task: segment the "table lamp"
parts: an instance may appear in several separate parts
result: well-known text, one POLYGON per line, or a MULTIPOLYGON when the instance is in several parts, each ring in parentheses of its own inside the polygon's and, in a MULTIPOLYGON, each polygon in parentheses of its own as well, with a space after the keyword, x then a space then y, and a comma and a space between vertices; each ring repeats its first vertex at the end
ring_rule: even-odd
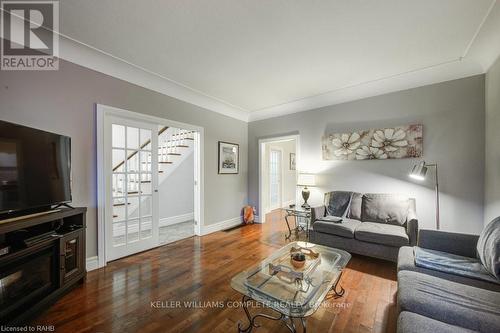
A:
POLYGON ((310 206, 307 202, 310 196, 310 192, 308 188, 309 185, 309 187, 316 186, 315 179, 315 175, 311 174, 299 174, 298 179, 297 186, 303 186, 302 192, 302 196, 304 200, 304 204, 302 204, 302 207, 308 209, 306 208, 310 208, 310 206))

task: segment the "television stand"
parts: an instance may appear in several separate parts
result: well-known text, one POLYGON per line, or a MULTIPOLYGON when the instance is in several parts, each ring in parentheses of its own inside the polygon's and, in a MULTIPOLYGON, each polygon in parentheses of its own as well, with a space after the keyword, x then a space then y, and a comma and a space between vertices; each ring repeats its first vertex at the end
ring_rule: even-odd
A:
POLYGON ((45 211, 24 215, 16 216, 11 218, 5 219, 0 219, 0 225, 6 223, 8 223, 16 221, 28 219, 41 216, 59 212, 62 210, 60 209, 53 209, 45 211))
POLYGON ((44 311, 53 303, 75 287, 84 282, 86 276, 85 257, 86 207, 77 207, 73 209, 64 209, 48 214, 27 217, 10 222, 0 221, 0 237, 3 241, 4 248, 8 249, 0 258, 0 275, 2 302, 0 309, 0 325, 27 325, 38 315, 44 311))
POLYGON ((51 210, 53 210, 57 209, 61 207, 65 207, 71 209, 75 209, 74 207, 67 203, 60 203, 51 208, 51 210))

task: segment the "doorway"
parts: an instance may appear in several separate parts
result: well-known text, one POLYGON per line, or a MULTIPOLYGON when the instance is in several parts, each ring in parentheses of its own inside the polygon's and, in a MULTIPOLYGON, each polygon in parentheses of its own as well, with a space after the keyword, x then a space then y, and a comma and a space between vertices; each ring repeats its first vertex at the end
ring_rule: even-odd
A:
POLYGON ((159 124, 158 147, 158 166, 159 172, 158 193, 160 205, 158 209, 159 215, 159 244, 163 245, 196 235, 195 234, 194 213, 194 196, 193 189, 195 185, 194 182, 194 137, 195 131, 183 128, 171 127, 166 128, 159 124))
POLYGON ((293 136, 279 137, 259 140, 259 221, 264 223, 266 214, 274 210, 283 208, 296 203, 297 196, 296 183, 297 177, 298 145, 298 135, 293 136))
POLYGON ((202 177, 202 160, 203 128, 102 105, 97 105, 98 187, 98 253, 99 267, 104 266, 107 262, 194 235, 200 235, 203 222, 201 210, 203 200, 202 177))

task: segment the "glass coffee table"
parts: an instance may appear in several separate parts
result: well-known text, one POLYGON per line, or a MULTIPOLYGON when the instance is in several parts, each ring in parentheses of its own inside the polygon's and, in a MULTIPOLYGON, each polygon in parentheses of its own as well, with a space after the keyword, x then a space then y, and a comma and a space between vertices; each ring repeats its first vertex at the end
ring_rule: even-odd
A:
POLYGON ((338 298, 344 294, 344 289, 338 284, 343 270, 351 258, 350 254, 343 250, 317 245, 311 246, 311 242, 307 248, 299 246, 299 242, 292 242, 278 250, 260 263, 234 276, 231 282, 231 287, 243 295, 242 305, 249 322, 246 328, 238 322, 238 332, 251 332, 253 328, 259 325, 254 321, 259 317, 274 320, 281 320, 291 332, 296 332, 296 326, 293 319, 300 319, 304 333, 306 329, 306 318, 314 313, 321 304, 328 293, 332 290, 338 298), (248 303, 251 299, 277 312, 276 316, 260 313, 252 316, 248 309, 248 303), (296 268, 292 265, 291 254, 299 252, 303 253, 305 258, 303 268, 296 268))

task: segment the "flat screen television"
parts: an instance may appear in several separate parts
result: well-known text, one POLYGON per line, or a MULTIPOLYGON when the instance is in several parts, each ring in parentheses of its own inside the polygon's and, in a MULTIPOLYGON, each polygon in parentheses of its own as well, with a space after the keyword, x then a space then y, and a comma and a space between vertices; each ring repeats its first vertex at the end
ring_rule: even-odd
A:
POLYGON ((66 136, 48 132, 0 120, 0 219, 50 209, 51 206, 71 201, 71 138, 66 136))

